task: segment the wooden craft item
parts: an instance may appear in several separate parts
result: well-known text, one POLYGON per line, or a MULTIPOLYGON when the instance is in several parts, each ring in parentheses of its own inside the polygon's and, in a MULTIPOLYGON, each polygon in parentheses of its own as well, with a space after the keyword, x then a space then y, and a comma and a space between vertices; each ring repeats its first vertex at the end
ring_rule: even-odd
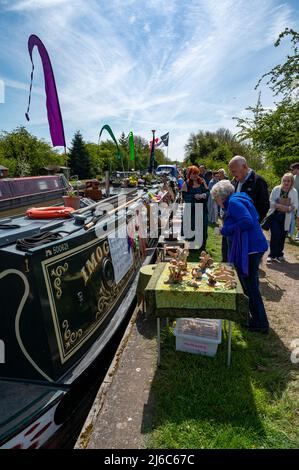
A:
POLYGON ((215 286, 217 282, 217 280, 215 276, 211 274, 207 273, 206 273, 208 277, 208 284, 211 286, 215 286))
POLYGON ((194 279, 191 279, 193 280, 188 281, 188 285, 195 288, 198 288, 200 284, 200 282, 199 282, 194 279))
POLYGON ((196 280, 201 279, 202 277, 202 272, 200 268, 201 267, 196 267, 192 269, 192 278, 196 280))
POLYGON ((237 286, 237 282, 234 280, 230 280, 228 281, 224 284, 224 288, 228 290, 235 289, 237 286))
POLYGON ((200 256, 200 260, 199 265, 202 271, 203 270, 207 268, 212 267, 213 265, 214 260, 213 259, 209 254, 204 251, 202 251, 200 256))

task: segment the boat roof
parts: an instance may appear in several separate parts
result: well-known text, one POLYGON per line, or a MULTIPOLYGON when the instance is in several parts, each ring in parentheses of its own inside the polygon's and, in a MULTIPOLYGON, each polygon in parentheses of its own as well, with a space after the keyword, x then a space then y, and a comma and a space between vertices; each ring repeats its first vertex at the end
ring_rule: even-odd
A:
MULTIPOLYGON (((61 178, 62 175, 60 174, 56 175, 51 175, 33 176, 22 177, 12 178, 2 178, 1 182, 2 181, 26 181, 42 179, 42 180, 47 179, 54 179, 61 178)), ((4 166, 3 168, 5 168, 4 166)))
MULTIPOLYGON (((77 236, 86 232, 83 225, 90 222, 94 216, 94 206, 99 209, 106 204, 118 200, 115 194, 111 198, 102 200, 98 203, 91 206, 74 212, 69 219, 56 218, 52 219, 31 219, 25 215, 21 215, 8 218, 0 219, 0 250, 24 256, 26 252, 21 251, 16 248, 16 244, 17 240, 30 237, 45 232, 49 231, 58 233, 63 230, 63 242, 68 235, 77 236)), ((128 189, 124 188, 119 192, 119 196, 127 196, 130 198, 136 194, 136 190, 128 189)), ((33 252, 36 248, 32 248, 29 252, 33 252)), ((57 243, 57 241, 52 243, 57 243)))

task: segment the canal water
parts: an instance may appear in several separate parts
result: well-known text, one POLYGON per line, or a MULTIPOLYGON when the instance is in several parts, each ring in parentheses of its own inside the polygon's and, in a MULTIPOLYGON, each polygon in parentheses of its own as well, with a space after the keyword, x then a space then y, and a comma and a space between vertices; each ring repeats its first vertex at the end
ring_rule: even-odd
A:
POLYGON ((73 449, 78 438, 101 385, 112 362, 133 313, 135 306, 134 302, 132 306, 127 313, 121 326, 101 355, 88 371, 88 374, 81 378, 70 399, 69 409, 65 408, 63 412, 69 413, 71 417, 66 424, 61 427, 54 439, 46 448, 67 449, 73 449))

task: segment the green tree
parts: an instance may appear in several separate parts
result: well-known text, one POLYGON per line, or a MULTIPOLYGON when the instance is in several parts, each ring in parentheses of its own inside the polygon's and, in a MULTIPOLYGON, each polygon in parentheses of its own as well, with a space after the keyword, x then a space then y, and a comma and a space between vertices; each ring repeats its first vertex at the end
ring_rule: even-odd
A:
POLYGON ((91 170, 91 174, 96 175, 102 175, 103 173, 104 168, 105 164, 105 160, 101 155, 100 150, 99 152, 100 147, 98 144, 92 143, 87 143, 85 146, 89 156, 91 170))
POLYGON ((204 164, 207 168, 214 169, 218 169, 220 166, 226 168, 229 161, 234 155, 240 154, 247 158, 254 153, 248 144, 241 143, 228 129, 221 128, 214 132, 199 130, 196 134, 192 132, 185 146, 185 154, 184 165, 204 164))
POLYGON ((122 133, 119 139, 118 139, 121 156, 123 161, 124 169, 129 171, 130 170, 129 153, 129 145, 128 136, 127 138, 124 132, 122 132, 122 133))
POLYGON ((63 157, 53 150, 51 146, 43 140, 39 139, 28 132, 25 127, 20 126, 11 132, 2 132, 0 135, 0 164, 8 167, 10 176, 17 176, 38 175, 43 167, 50 164, 55 165, 64 165, 63 157))
POLYGON ((91 177, 91 167, 89 154, 86 148, 86 145, 79 130, 75 134, 71 144, 71 148, 69 150, 69 165, 71 169, 71 173, 74 175, 78 175, 79 179, 85 179, 91 177))
POLYGON ((275 47, 279 46, 283 38, 290 37, 291 39, 293 54, 288 56, 285 62, 274 67, 271 71, 264 74, 258 82, 255 88, 258 88, 260 84, 265 77, 268 77, 267 86, 268 84, 276 97, 279 94, 283 96, 283 100, 288 100, 293 98, 294 96, 298 98, 299 82, 299 56, 298 52, 299 34, 291 28, 286 28, 279 36, 274 45, 275 47))
POLYGON ((282 101, 276 104, 276 109, 264 109, 261 103, 260 94, 256 105, 245 109, 251 113, 250 117, 242 118, 237 118, 238 136, 242 141, 250 141, 255 149, 262 155, 262 159, 266 168, 277 175, 280 176, 289 168, 290 164, 298 160, 299 152, 298 132, 299 130, 299 104, 297 95, 299 88, 299 59, 297 45, 299 39, 299 35, 294 31, 287 28, 280 35, 275 44, 276 48, 280 43, 282 38, 289 35, 291 36, 293 55, 288 55, 284 64, 275 66, 270 72, 263 75, 256 86, 257 88, 264 77, 270 78, 267 82, 276 97, 279 93, 282 97, 282 101))
MULTIPOLYGON (((123 162, 125 170, 131 169, 133 163, 129 159, 129 147, 124 132, 119 139, 120 149, 123 160, 119 159, 117 154, 115 145, 111 140, 103 141, 98 145, 94 143, 89 143, 85 145, 85 147, 89 155, 92 170, 93 174, 102 175, 105 169, 109 169, 111 171, 123 171, 123 162)), ((148 143, 145 139, 138 135, 134 135, 135 160, 134 165, 134 170, 145 170, 148 168, 149 164, 150 151, 148 143)), ((158 165, 164 163, 171 162, 165 155, 163 150, 159 149, 155 149, 155 155, 158 165)))

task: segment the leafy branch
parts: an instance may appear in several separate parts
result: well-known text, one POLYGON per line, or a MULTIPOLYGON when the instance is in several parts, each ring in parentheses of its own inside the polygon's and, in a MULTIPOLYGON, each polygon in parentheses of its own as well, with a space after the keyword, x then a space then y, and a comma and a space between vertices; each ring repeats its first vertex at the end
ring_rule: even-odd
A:
POLYGON ((287 36, 291 36, 291 40, 293 52, 293 55, 287 55, 287 60, 282 64, 275 66, 271 71, 264 74, 259 80, 254 89, 258 88, 265 77, 269 78, 266 83, 273 92, 275 96, 282 94, 285 100, 291 98, 299 89, 299 57, 298 52, 299 34, 291 28, 286 28, 279 36, 274 44, 275 48, 279 46, 283 38, 287 36))

